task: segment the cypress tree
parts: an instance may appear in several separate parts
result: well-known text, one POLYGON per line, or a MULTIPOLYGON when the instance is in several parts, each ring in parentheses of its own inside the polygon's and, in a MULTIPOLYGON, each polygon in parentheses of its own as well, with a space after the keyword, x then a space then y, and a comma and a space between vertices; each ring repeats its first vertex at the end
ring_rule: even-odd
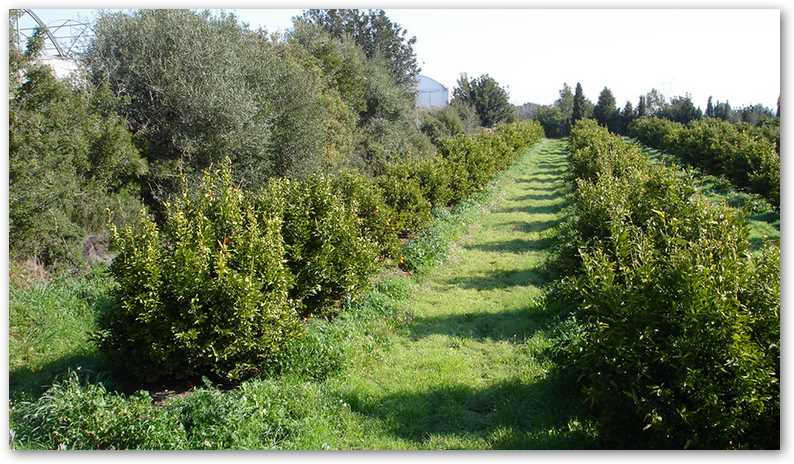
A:
POLYGON ((643 117, 647 115, 647 108, 645 98, 645 96, 640 96, 639 98, 639 102, 637 112, 637 116, 639 117, 643 117))
POLYGON ((706 112, 706 114, 705 112, 706 117, 713 117, 714 115, 714 110, 712 102, 712 96, 709 96, 707 103, 706 112))
POLYGON ((634 111, 633 106, 630 101, 627 101, 623 109, 622 114, 625 117, 633 117, 634 115, 634 111))
POLYGON ((626 130, 631 122, 635 117, 634 109, 630 101, 627 101, 621 113, 618 118, 620 122, 619 133, 624 134, 626 133, 626 130))
POLYGON ((572 115, 571 120, 571 126, 575 125, 577 121, 583 118, 585 100, 582 89, 581 84, 577 82, 574 96, 573 105, 572 115))
POLYGON ((606 87, 604 87, 593 110, 593 115, 600 125, 610 127, 608 128, 613 129, 614 122, 617 111, 615 99, 610 90, 606 87))

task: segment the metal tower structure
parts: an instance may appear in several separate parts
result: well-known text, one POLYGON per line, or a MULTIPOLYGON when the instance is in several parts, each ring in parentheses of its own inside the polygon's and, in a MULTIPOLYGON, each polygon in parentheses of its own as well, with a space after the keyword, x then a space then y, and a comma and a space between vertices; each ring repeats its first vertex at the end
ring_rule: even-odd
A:
POLYGON ((76 54, 83 50, 93 36, 94 32, 91 24, 73 19, 57 20, 48 25, 31 9, 22 9, 22 14, 14 18, 17 35, 17 46, 20 50, 24 48, 27 42, 39 28, 45 33, 44 54, 64 59, 74 59, 76 54))

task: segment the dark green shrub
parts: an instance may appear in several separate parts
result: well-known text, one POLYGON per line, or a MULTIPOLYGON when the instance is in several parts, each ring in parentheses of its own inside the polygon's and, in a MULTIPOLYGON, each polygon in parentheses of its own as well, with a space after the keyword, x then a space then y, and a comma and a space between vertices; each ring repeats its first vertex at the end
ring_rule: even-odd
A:
POLYGON ((572 209, 565 237, 574 237, 579 267, 567 280, 566 293, 575 305, 574 326, 569 332, 562 355, 599 422, 603 439, 613 447, 775 448, 779 446, 779 248, 772 246, 758 258, 751 253, 745 219, 734 209, 714 204, 697 194, 690 183, 665 166, 651 164, 636 147, 625 143, 589 122, 578 123, 571 135, 571 163, 578 180, 572 209))
POLYGON ((484 134, 473 136, 457 136, 443 141, 439 148, 440 155, 450 164, 450 183, 454 200, 459 201, 477 190, 490 178, 489 174, 495 170, 494 160, 488 146, 484 141, 489 135, 484 134))
POLYGON ((443 140, 439 145, 439 153, 446 162, 443 173, 448 180, 451 193, 451 203, 456 203, 473 193, 483 189, 498 172, 506 168, 521 154, 521 150, 543 138, 543 128, 535 121, 523 121, 515 123, 500 125, 494 131, 473 135, 460 135, 443 140))
MULTIPOLYGON (((461 117, 461 112, 466 110, 467 106, 460 104, 458 105, 453 105, 443 108, 425 112, 422 115, 422 121, 420 125, 420 129, 424 134, 428 136, 432 143, 437 146, 441 140, 453 136, 465 133, 467 132, 467 128, 461 117)), ((477 118, 477 126, 479 121, 477 118)), ((474 115, 476 118, 476 111, 474 115)))
POLYGON ((725 176, 732 180, 735 185, 750 192, 760 194, 776 206, 780 204, 780 159, 775 143, 744 126, 713 118, 707 118, 694 121, 687 126, 659 118, 639 118, 629 126, 629 135, 652 147, 669 152, 685 162, 693 165, 710 174, 725 176))
POLYGON ((428 223, 431 217, 432 205, 425 195, 419 182, 413 174, 413 165, 409 163, 387 166, 385 173, 377 178, 378 184, 383 192, 385 202, 391 207, 394 212, 393 224, 400 235, 404 237, 415 232, 428 223))
POLYGON ((468 153, 475 149, 473 140, 475 136, 464 136, 460 135, 455 137, 444 139, 439 145, 439 154, 448 164, 448 170, 449 184, 452 194, 452 201, 459 201, 475 191, 469 170, 468 153))
POLYGON ((445 159, 437 157, 414 165, 414 174, 417 179, 422 190, 425 198, 429 201, 433 208, 442 208, 450 205, 453 201, 454 195, 450 187, 451 174, 450 169, 450 163, 445 159))
POLYGON ((427 113, 422 116, 420 127, 421 132, 427 136, 434 145, 438 145, 440 141, 450 136, 450 134, 442 122, 430 113, 427 113))
POLYGON ((83 88, 55 79, 48 65, 37 65, 33 63, 38 45, 31 43, 32 47, 25 55, 13 49, 11 67, 17 69, 11 80, 9 107, 9 242, 11 259, 33 258, 47 266, 74 268, 82 264, 81 245, 87 235, 104 233, 108 207, 112 209, 111 221, 120 225, 135 216, 131 212, 140 209, 138 177, 147 171, 147 164, 141 157, 127 128, 127 121, 113 113, 113 107, 119 103, 104 86, 83 88))
POLYGON ((143 213, 135 224, 113 231, 113 245, 119 251, 110 269, 118 284, 115 294, 118 303, 104 317, 98 338, 102 346, 116 356, 131 373, 144 379, 181 377, 205 374, 229 380, 238 380, 260 373, 294 336, 298 335, 300 327, 294 310, 287 301, 290 279, 289 270, 283 265, 284 247, 281 236, 281 217, 264 214, 258 215, 241 190, 234 185, 229 161, 219 169, 206 171, 197 192, 190 196, 186 190, 172 203, 166 203, 164 223, 159 227, 143 213))
POLYGON ((385 202, 383 193, 376 182, 365 176, 349 171, 345 171, 334 177, 332 182, 336 193, 341 196, 348 205, 356 204, 356 212, 360 220, 359 225, 360 234, 373 240, 377 245, 381 255, 394 257, 400 246, 398 231, 393 222, 394 211, 385 202))
POLYGON ((336 193, 331 179, 323 176, 312 176, 301 182, 284 179, 272 179, 257 200, 257 208, 261 214, 276 214, 282 217, 282 234, 285 242, 287 264, 295 280, 289 294, 299 304, 299 311, 303 317, 318 315, 326 317, 337 314, 345 303, 368 285, 369 279, 377 267, 378 246, 372 237, 363 235, 364 222, 357 214, 359 205, 355 203, 346 204, 345 199, 336 193))
POLYGON ((543 138, 543 128, 535 121, 500 125, 494 131, 471 135, 462 134, 442 139, 438 144, 439 156, 420 162, 406 162, 389 165, 382 176, 377 178, 385 199, 395 212, 395 222, 403 235, 408 235, 418 230, 429 221, 431 208, 455 205, 473 193, 484 189, 497 173, 506 168, 521 154, 521 150, 543 138))

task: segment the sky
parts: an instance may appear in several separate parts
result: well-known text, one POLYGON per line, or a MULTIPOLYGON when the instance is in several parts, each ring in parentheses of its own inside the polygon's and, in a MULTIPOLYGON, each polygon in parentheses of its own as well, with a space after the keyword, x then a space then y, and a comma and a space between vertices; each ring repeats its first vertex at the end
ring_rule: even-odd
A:
MULTIPOLYGON (((439 81, 452 91, 461 72, 473 77, 487 73, 506 87, 514 104, 529 102, 548 104, 556 99, 564 81, 572 85, 580 81, 586 96, 594 102, 605 85, 610 88, 620 107, 629 99, 635 107, 639 96, 655 87, 668 97, 690 93, 696 105, 704 108, 709 95, 720 101, 729 100, 733 107, 759 103, 774 109, 780 90, 780 14, 778 9, 754 10, 580 10, 483 9, 386 9, 388 16, 417 38, 415 49, 422 73, 439 81)), ((286 31, 301 10, 270 9, 266 10, 236 9, 232 11, 253 28, 263 27, 270 31, 286 31)), ((45 21, 74 17, 91 20, 96 10, 36 10, 45 21)))

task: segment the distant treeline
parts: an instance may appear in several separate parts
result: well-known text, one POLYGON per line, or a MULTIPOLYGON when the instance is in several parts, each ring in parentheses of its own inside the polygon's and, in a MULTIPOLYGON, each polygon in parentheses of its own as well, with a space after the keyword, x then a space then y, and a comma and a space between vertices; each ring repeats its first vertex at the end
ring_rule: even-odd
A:
POLYGON ((775 111, 760 104, 750 105, 738 108, 732 108, 728 101, 721 102, 709 97, 705 111, 694 105, 690 95, 676 96, 669 99, 656 89, 640 96, 636 107, 628 100, 622 108, 616 107, 616 101, 610 89, 604 86, 595 104, 584 96, 581 86, 578 82, 575 93, 568 84, 564 83, 557 100, 552 105, 542 105, 528 103, 516 108, 519 116, 524 119, 536 119, 542 124, 548 137, 562 137, 568 135, 573 124, 579 119, 593 118, 613 132, 624 135, 630 123, 640 117, 651 116, 685 124, 703 118, 714 118, 745 126, 752 126, 755 133, 775 143, 779 151, 779 103, 775 111))

